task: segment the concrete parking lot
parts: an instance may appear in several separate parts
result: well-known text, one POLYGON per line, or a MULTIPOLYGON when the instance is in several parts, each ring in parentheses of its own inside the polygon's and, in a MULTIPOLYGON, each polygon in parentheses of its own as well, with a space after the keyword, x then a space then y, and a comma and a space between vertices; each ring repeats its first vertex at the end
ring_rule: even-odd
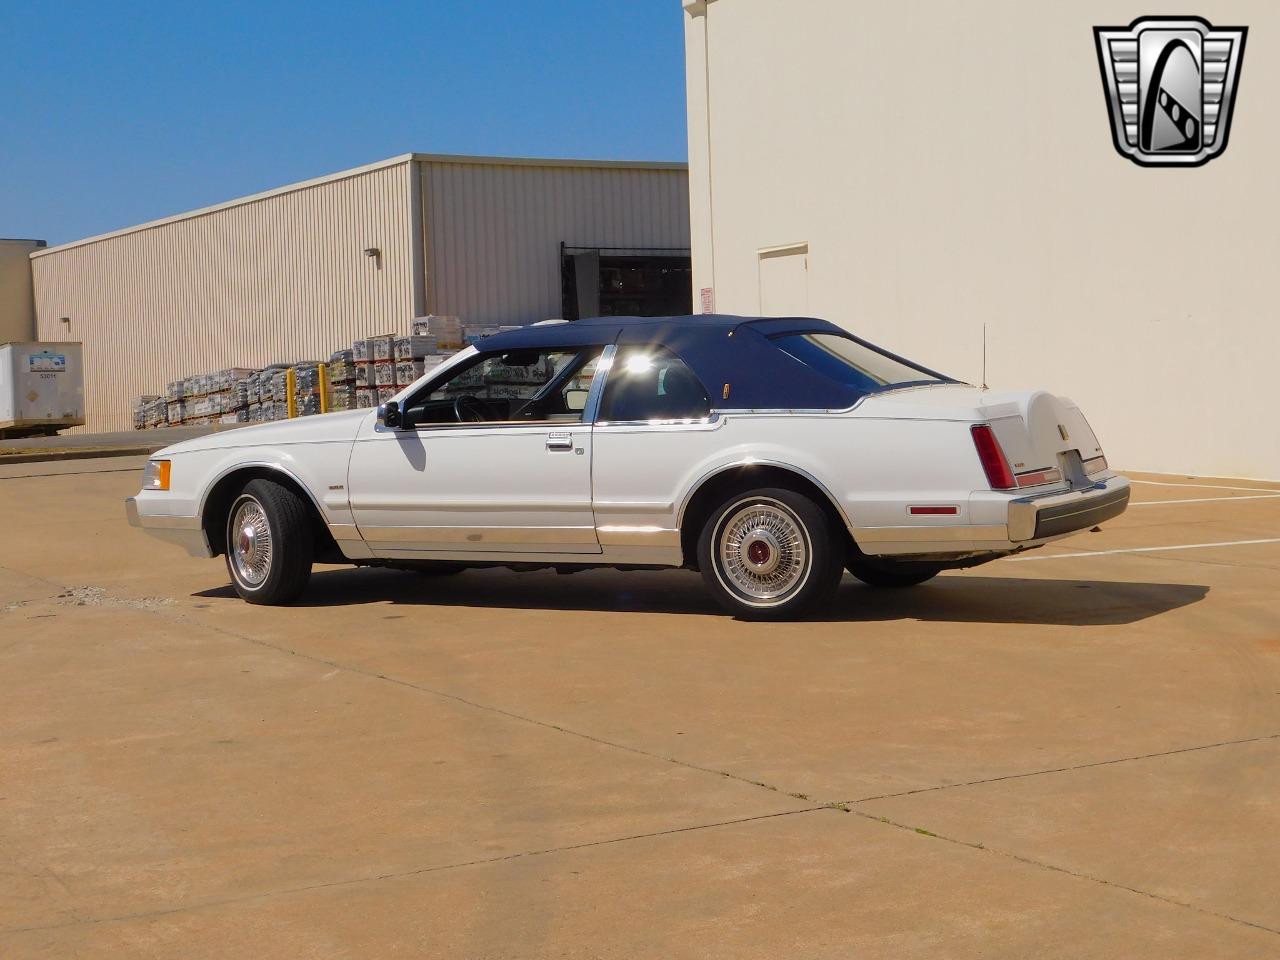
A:
POLYGON ((482 571, 434 581, 403 573, 319 567, 303 604, 282 609, 248 607, 233 596, 221 561, 194 561, 126 526, 120 499, 137 489, 139 460, 115 459, 0 467, 0 957, 987 957, 1264 957, 1280 952, 1280 484, 1137 475, 1135 506, 1103 531, 897 593, 844 582, 836 608, 815 621, 778 625, 738 623, 718 613, 695 574, 588 572, 567 576, 482 571))

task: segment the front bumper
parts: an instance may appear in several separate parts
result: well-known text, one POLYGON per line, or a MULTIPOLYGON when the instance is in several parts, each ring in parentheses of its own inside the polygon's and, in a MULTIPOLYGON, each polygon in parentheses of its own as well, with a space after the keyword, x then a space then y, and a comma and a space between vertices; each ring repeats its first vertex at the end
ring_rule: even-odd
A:
POLYGON ((158 515, 140 515, 137 497, 129 497, 124 500, 126 515, 130 525, 143 530, 150 535, 164 541, 182 546, 193 557, 208 558, 214 555, 199 517, 189 517, 158 515))
POLYGON ((1094 527, 1123 513, 1127 507, 1130 496, 1130 486, 1127 478, 1117 476, 1090 484, 1087 488, 1049 495, 1021 497, 1010 502, 1008 509, 1008 539, 1015 543, 1053 538, 1094 527))

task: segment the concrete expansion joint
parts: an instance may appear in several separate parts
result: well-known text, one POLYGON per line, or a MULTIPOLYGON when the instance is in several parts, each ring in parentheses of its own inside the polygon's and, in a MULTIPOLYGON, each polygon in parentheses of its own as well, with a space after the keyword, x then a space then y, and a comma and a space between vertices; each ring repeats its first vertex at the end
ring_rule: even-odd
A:
MULTIPOLYGON (((778 786, 727 771, 694 763, 604 738, 445 691, 372 670, 368 670, 273 643, 269 641, 189 618, 184 614, 169 614, 150 607, 147 611, 174 622, 210 630, 235 639, 356 675, 385 682, 518 721, 547 729, 614 749, 732 780, 804 801, 813 800, 808 794, 788 791, 778 786)), ((838 800, 825 806, 843 806, 838 800)))
POLYGON ((865 797, 840 802, 851 805, 890 799, 895 799, 922 794, 1049 775, 1172 756, 1224 747, 1269 741, 1280 740, 1280 733, 1273 733, 1148 753, 1012 774, 1002 776, 914 789, 865 797))
POLYGON ((1113 881, 1091 874, 1081 872, 990 846, 980 842, 964 840, 931 831, 922 827, 905 824, 892 819, 853 809, 857 816, 889 826, 896 829, 978 851, 1023 864, 1133 894, 1170 905, 1187 909, 1199 914, 1212 917, 1280 936, 1280 930, 1251 920, 1212 910, 1191 903, 1113 881))
MULTIPOLYGON (((348 673, 385 682, 511 719, 548 729, 604 746, 732 780, 804 801, 813 800, 808 794, 787 791, 778 786, 727 771, 705 766, 621 743, 511 711, 498 706, 483 703, 458 695, 373 670, 368 670, 287 647, 193 618, 182 612, 169 612, 163 609, 157 598, 144 598, 129 604, 142 612, 150 613, 176 624, 207 630, 289 656, 296 657, 348 673)), ((72 588, 47 578, 32 578, 60 589, 60 596, 67 596, 71 590, 104 598, 105 590, 94 586, 79 586, 72 588)), ((833 801, 823 806, 843 808, 843 802, 833 801)), ((164 606, 175 602, 165 599, 164 606)))
POLYGON ((59 923, 16 928, 0 929, 0 936, 49 931, 74 927, 154 918, 242 903, 262 901, 277 897, 303 894, 321 890, 379 882, 389 882, 442 872, 648 839, 652 839, 824 811, 828 806, 812 806, 799 809, 744 817, 547 848, 542 848, 490 857, 382 874, 336 880, 157 909, 102 917, 78 918, 59 923))
POLYGON ((90 585, 71 586, 46 578, 10 571, 34 583, 47 584, 61 593, 51 601, 81 605, 138 603, 138 609, 186 629, 206 631, 368 679, 381 681, 475 709, 551 730, 614 749, 743 783, 797 800, 802 806, 772 813, 716 821, 445 864, 432 865, 395 873, 341 879, 111 917, 71 918, 48 925, 0 930, 0 936, 161 916, 330 888, 412 877, 425 874, 647 839, 666 837, 784 817, 834 811, 850 813, 899 830, 1111 888, 1278 936, 1280 929, 1184 901, 971 840, 941 834, 927 828, 881 817, 857 806, 871 802, 1064 773, 1227 747, 1280 740, 1280 732, 949 784, 912 789, 849 800, 825 802, 806 793, 793 792, 775 784, 635 747, 370 669, 364 669, 219 626, 204 619, 196 612, 167 606, 175 602, 161 597, 132 600, 110 595, 102 588, 90 585))

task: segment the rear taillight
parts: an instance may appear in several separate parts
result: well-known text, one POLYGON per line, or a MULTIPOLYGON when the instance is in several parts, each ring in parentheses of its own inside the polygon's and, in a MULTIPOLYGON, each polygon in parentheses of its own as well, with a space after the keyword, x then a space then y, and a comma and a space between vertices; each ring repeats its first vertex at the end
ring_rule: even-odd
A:
POLYGON ((996 436, 989 424, 978 424, 971 428, 975 448, 989 483, 992 489, 1003 490, 1014 489, 1017 485, 1015 478, 996 436))
POLYGON ((1109 469, 1105 456, 1099 455, 1099 456, 1083 461, 1083 468, 1086 475, 1091 476, 1109 469))

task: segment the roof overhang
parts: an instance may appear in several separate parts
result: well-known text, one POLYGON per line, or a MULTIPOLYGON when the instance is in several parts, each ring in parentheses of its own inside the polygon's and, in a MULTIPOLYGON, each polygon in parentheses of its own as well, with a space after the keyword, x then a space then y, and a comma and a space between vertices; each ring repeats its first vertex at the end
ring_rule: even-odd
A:
POLYGON ((29 255, 33 259, 171 224, 210 215, 222 211, 323 185, 357 177, 380 170, 410 163, 459 164, 501 166, 525 166, 559 168, 609 168, 664 171, 687 171, 687 164, 678 162, 479 156, 419 153, 414 152, 398 155, 384 160, 287 185, 217 204, 34 251, 29 255))

